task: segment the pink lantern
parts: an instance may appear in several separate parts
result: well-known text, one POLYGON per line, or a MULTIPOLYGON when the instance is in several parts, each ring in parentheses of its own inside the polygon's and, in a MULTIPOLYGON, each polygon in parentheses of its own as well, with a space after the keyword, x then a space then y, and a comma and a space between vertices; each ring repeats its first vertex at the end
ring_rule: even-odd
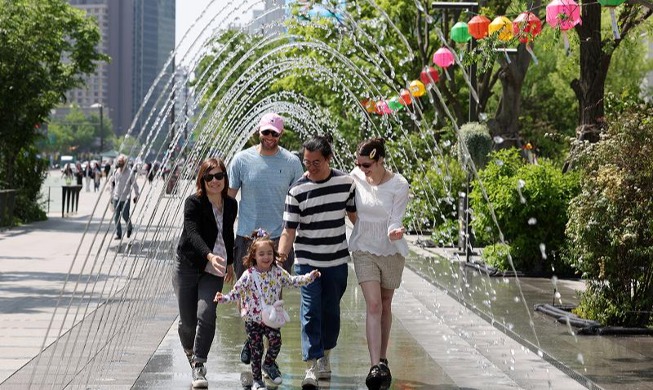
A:
POLYGON ((446 70, 447 68, 455 63, 455 58, 453 53, 446 47, 442 47, 436 51, 433 56, 433 62, 437 65, 445 70, 446 77, 450 80, 450 76, 446 70))
POLYGON ((391 114, 392 112, 386 100, 381 100, 376 103, 376 113, 380 115, 384 115, 391 114))
POLYGON ((454 64, 455 60, 454 54, 446 47, 442 47, 436 51, 433 56, 433 62, 440 67, 445 69, 454 64))
POLYGON ((554 28, 559 28, 561 29, 567 53, 569 52, 569 43, 566 31, 571 29, 578 24, 582 24, 580 13, 580 6, 573 0, 554 0, 546 6, 546 22, 554 28))

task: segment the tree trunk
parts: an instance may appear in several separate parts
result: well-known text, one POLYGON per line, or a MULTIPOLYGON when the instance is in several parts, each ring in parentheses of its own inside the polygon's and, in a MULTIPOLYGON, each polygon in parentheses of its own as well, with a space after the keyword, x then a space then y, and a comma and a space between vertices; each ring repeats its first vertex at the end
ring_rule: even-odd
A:
POLYGON ((524 44, 519 44, 516 55, 512 53, 509 64, 505 56, 501 55, 498 58, 501 65, 499 72, 499 79, 502 85, 502 94, 498 108, 495 116, 495 120, 489 123, 492 137, 500 137, 504 140, 499 146, 500 148, 517 147, 521 147, 522 144, 519 132, 519 121, 521 101, 521 89, 531 61, 530 55, 526 50, 524 44))
POLYGON ((576 131, 577 139, 594 143, 600 139, 600 134, 605 125, 604 95, 605 83, 612 55, 612 50, 604 50, 604 44, 601 40, 601 7, 599 3, 583 3, 581 16, 583 23, 575 28, 580 40, 580 79, 576 79, 571 82, 571 86, 579 102, 579 115, 578 126, 576 131))

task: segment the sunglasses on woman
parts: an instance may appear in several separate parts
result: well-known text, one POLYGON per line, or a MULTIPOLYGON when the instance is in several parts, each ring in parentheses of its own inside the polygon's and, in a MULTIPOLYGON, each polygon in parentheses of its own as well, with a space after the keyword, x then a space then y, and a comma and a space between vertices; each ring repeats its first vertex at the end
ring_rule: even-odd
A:
POLYGON ((275 132, 271 130, 264 130, 260 132, 260 133, 265 136, 270 136, 270 135, 275 138, 279 137, 280 135, 280 133, 275 132))
POLYGON ((212 181, 215 177, 216 180, 221 180, 227 176, 228 175, 224 172, 220 172, 213 174, 207 173, 203 175, 203 177, 204 181, 208 182, 212 181))

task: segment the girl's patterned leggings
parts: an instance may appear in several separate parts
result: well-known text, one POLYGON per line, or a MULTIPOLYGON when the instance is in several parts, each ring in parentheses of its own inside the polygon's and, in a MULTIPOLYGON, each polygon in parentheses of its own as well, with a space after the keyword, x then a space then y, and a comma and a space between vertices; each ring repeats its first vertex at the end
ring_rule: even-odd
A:
POLYGON ((254 380, 262 380, 262 375, 261 366, 264 349, 263 336, 267 337, 269 344, 263 365, 272 365, 276 360, 281 348, 282 343, 280 330, 271 328, 263 324, 251 321, 247 321, 245 325, 250 342, 251 356, 251 369, 254 380))

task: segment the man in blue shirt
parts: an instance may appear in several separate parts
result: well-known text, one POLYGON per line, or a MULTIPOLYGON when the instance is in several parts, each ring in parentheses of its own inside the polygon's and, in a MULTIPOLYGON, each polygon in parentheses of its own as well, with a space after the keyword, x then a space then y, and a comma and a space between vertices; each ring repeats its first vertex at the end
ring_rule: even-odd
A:
MULTIPOLYGON (((278 145, 284 130, 284 119, 275 113, 266 113, 261 119, 258 126, 259 144, 238 152, 231 161, 228 171, 229 185, 228 195, 235 198, 240 190, 240 198, 237 228, 234 249, 234 269, 237 281, 244 271, 242 259, 247 253, 251 242, 249 238, 252 231, 262 227, 277 244, 283 228, 283 216, 285 200, 289 187, 303 175, 303 169, 300 161, 293 153, 278 145)), ((249 350, 247 342, 241 353, 241 360, 249 365, 249 350)), ((284 262, 284 268, 291 274, 294 255, 289 253, 289 259, 284 262)))

